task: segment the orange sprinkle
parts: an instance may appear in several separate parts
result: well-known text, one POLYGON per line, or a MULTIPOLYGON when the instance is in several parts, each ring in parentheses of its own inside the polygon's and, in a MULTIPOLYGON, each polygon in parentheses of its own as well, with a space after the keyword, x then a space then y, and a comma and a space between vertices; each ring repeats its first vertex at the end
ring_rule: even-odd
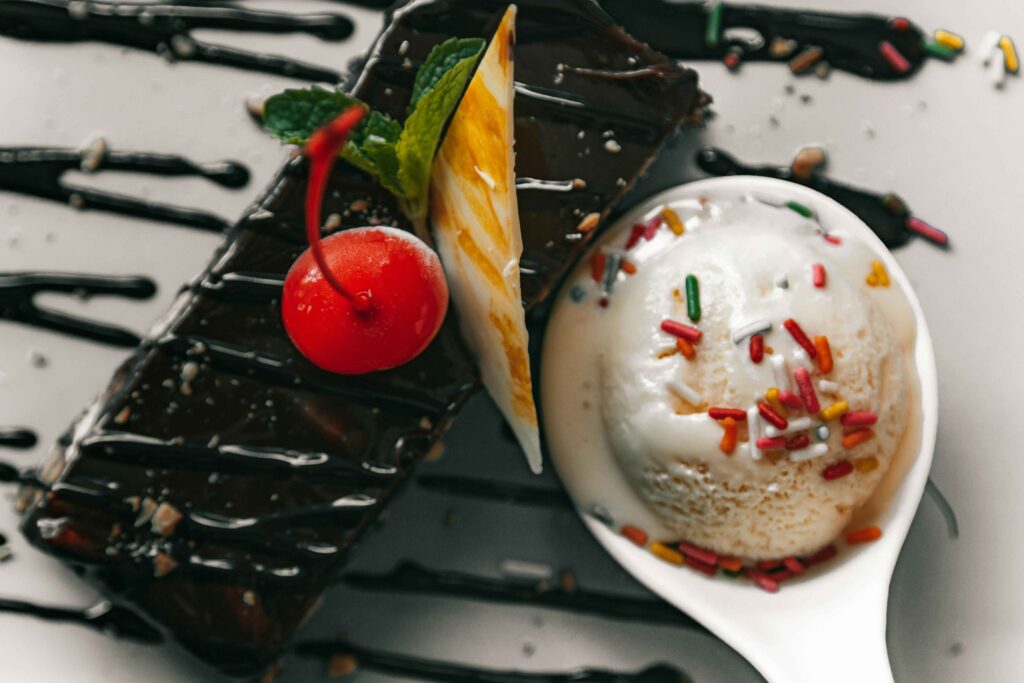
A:
POLYGON ((631 525, 624 525, 620 530, 621 534, 637 545, 642 547, 647 544, 648 537, 647 533, 635 526, 631 525))
POLYGON ((851 545, 860 544, 876 541, 882 536, 882 532, 880 528, 876 526, 872 526, 850 532, 846 536, 847 543, 851 545))
POLYGON ((691 359, 695 357, 695 350, 693 344, 687 340, 679 336, 676 340, 676 347, 687 359, 691 359))
POLYGON ((765 346, 764 350, 765 354, 769 355, 769 356, 774 354, 774 348, 770 346, 765 346))
POLYGON ((723 452, 727 454, 732 454, 736 448, 737 438, 737 423, 735 419, 730 416, 719 422, 724 428, 724 433, 720 443, 720 447, 723 452))
POLYGON ((813 342, 815 347, 818 352, 818 362, 819 368, 823 374, 829 373, 833 368, 833 360, 830 345, 827 336, 815 336, 813 342))
POLYGON ((718 565, 727 571, 734 572, 739 571, 744 567, 740 559, 731 557, 718 557, 718 565))
POLYGON ((632 275, 636 273, 637 269, 636 265, 629 261, 623 260, 621 263, 621 268, 626 274, 632 275))
POLYGON ((851 449, 860 444, 874 437, 874 433, 869 427, 851 432, 843 437, 842 442, 843 449, 851 449))
POLYGON ((606 255, 600 251, 596 251, 591 258, 591 275, 593 280, 598 283, 602 283, 606 262, 606 255))
POLYGON ((654 542, 649 548, 650 552, 661 559, 669 563, 677 566, 681 566, 685 564, 684 556, 679 552, 660 542, 654 542))
POLYGON ((854 460, 854 465, 857 471, 861 473, 868 473, 876 469, 879 464, 878 460, 872 456, 861 458, 854 460))

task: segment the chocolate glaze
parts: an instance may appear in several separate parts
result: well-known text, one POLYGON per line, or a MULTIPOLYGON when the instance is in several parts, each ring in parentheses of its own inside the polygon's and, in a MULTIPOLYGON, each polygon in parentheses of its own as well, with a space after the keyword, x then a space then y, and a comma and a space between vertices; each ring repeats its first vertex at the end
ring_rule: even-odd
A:
POLYGON ((666 0, 647 0, 639 12, 635 0, 602 0, 602 7, 628 30, 670 56, 684 60, 721 59, 732 50, 741 50, 742 60, 788 62, 792 56, 811 46, 824 48, 823 60, 835 68, 874 80, 895 80, 909 78, 917 72, 927 57, 924 35, 918 27, 908 22, 902 31, 889 17, 879 15, 824 12, 727 3, 723 7, 721 16, 723 35, 717 44, 709 45, 705 39, 708 2, 670 2, 666 0), (889 41, 909 61, 910 69, 901 74, 882 55, 878 47, 881 41, 889 41), (769 47, 776 38, 796 41, 797 47, 792 55, 774 57, 769 47), (755 30, 761 37, 760 45, 728 35, 738 29, 755 30))
POLYGON ((345 657, 356 667, 396 676, 447 683, 690 683, 692 679, 676 667, 666 664, 659 664, 634 672, 613 671, 602 669, 576 669, 564 672, 537 672, 507 671, 477 667, 436 660, 431 660, 366 648, 344 641, 307 641, 297 644, 296 651, 300 656, 332 659, 345 657))
POLYGON ((35 295, 42 292, 57 292, 73 294, 84 297, 105 295, 133 299, 148 299, 156 293, 156 284, 149 278, 137 276, 106 276, 59 273, 0 273, 0 318, 116 346, 134 347, 141 341, 135 333, 118 327, 84 319, 37 306, 34 301, 35 295))
MULTIPOLYGON (((198 210, 152 203, 117 194, 64 184, 62 178, 66 171, 82 168, 86 153, 78 150, 42 147, 0 147, 0 191, 14 192, 70 204, 79 209, 97 209, 119 214, 166 222, 204 230, 220 232, 230 226, 223 218, 198 210)), ((243 165, 232 161, 199 164, 179 156, 136 152, 103 151, 96 161, 98 165, 89 172, 122 171, 172 177, 187 176, 201 177, 227 188, 241 188, 249 182, 249 172, 243 165)), ((0 15, 5 6, 0 2, 0 15)))
MULTIPOLYGON (((86 576, 141 608, 189 648, 224 671, 250 674, 271 662, 312 609, 345 554, 478 385, 475 365, 463 346, 452 314, 428 349, 413 362, 390 371, 352 377, 323 373, 299 355, 282 327, 277 292, 282 278, 302 249, 305 162, 289 162, 265 198, 231 232, 209 268, 182 293, 167 320, 124 365, 106 391, 73 428, 65 446, 42 472, 43 486, 24 488, 22 503, 30 509, 21 528, 31 542, 83 569, 86 576), (181 514, 173 529, 127 516, 162 504, 181 514), (335 510, 333 501, 359 501, 357 509, 335 510)), ((550 291, 590 238, 576 230, 582 216, 595 210, 605 216, 650 161, 663 140, 706 101, 696 86, 696 75, 629 37, 589 0, 526 1, 519 4, 515 74, 525 95, 516 101, 517 170, 524 176, 548 181, 581 177, 587 191, 562 193, 525 190, 518 196, 525 250, 524 299, 533 304, 550 291), (621 148, 616 155, 605 151, 603 133, 612 129, 621 148), (591 70, 559 76, 558 63, 591 70), (621 71, 643 71, 621 79, 621 71)), ((497 0, 418 0, 394 12, 355 81, 354 94, 381 111, 403 118, 414 74, 402 66, 398 47, 408 40, 407 58, 421 61, 433 46, 453 35, 489 37, 508 4, 497 0)), ((342 229, 368 224, 373 217, 409 230, 392 196, 359 171, 341 164, 331 177, 325 210, 344 216, 342 229), (357 198, 369 206, 366 212, 350 211, 357 198)))
POLYGON ((687 615, 665 602, 655 598, 634 598, 576 588, 568 590, 560 586, 537 582, 521 582, 478 576, 457 572, 432 570, 411 562, 398 565, 388 573, 349 572, 342 575, 342 580, 349 586, 363 590, 413 593, 526 605, 563 610, 621 620, 678 625, 703 631, 704 627, 687 615))
POLYGON ((812 173, 809 178, 802 179, 795 177, 789 166, 759 165, 744 164, 722 150, 714 148, 704 148, 697 153, 697 164, 706 173, 717 176, 732 175, 752 175, 783 179, 805 185, 830 197, 854 213, 890 248, 902 247, 914 235, 906 229, 906 223, 911 214, 905 203, 892 193, 881 194, 858 188, 833 180, 818 172, 812 173))
POLYGON ((0 427, 0 447, 16 449, 29 449, 34 447, 38 440, 36 433, 29 429, 16 427, 0 427))
POLYGON ((204 29, 281 34, 288 33, 304 33, 332 41, 347 39, 353 33, 353 23, 346 17, 334 14, 300 15, 249 10, 227 3, 173 4, 117 3, 97 1, 81 2, 74 0, 8 0, 0 4, 0 33, 15 38, 52 42, 102 42, 152 52, 174 60, 203 62, 315 81, 338 81, 338 71, 278 56, 256 53, 197 41, 190 37, 190 30, 204 29))
POLYGON ((50 621, 75 624, 94 629, 115 637, 147 644, 160 643, 163 639, 159 630, 135 613, 125 607, 114 605, 107 601, 103 601, 86 608, 53 607, 20 600, 0 598, 0 613, 20 614, 50 621))

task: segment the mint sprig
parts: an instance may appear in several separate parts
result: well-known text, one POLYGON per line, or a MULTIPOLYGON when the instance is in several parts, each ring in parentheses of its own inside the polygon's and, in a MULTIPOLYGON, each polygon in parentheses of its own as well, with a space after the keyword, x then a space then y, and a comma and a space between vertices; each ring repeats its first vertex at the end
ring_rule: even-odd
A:
MULTIPOLYGON (((426 216, 428 204, 429 173, 446 124, 457 106, 486 44, 482 39, 458 39, 452 38, 433 48, 416 76, 404 126, 386 114, 370 110, 340 153, 343 159, 376 177, 383 186, 398 197, 410 218, 418 222, 426 216)), ((285 143, 304 144, 315 130, 352 105, 364 103, 343 92, 315 86, 308 89, 287 90, 268 99, 264 108, 264 128, 285 143)))

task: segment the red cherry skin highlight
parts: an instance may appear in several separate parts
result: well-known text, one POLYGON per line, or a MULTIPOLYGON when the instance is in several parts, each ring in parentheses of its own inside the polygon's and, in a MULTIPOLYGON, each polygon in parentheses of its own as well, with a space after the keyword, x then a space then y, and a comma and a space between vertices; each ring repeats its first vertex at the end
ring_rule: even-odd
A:
POLYGON ((291 340, 306 358, 322 369, 339 374, 360 374, 399 366, 418 356, 436 335, 447 312, 448 290, 441 263, 436 253, 411 233, 388 227, 367 227, 343 231, 320 240, 328 268, 349 293, 368 296, 370 310, 360 311, 325 278, 309 248, 294 263, 285 280, 281 305, 284 325, 291 340))

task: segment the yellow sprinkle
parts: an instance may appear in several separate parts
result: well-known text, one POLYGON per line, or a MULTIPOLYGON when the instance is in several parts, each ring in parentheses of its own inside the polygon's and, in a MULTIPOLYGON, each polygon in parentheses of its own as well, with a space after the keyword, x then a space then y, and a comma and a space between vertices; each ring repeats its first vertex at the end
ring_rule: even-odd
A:
POLYGON ((854 465, 857 471, 863 473, 867 473, 876 469, 879 464, 878 460, 874 456, 870 457, 860 458, 854 461, 854 465))
POLYGON ((965 43, 962 37, 952 32, 940 29, 935 31, 933 35, 936 42, 953 50, 960 51, 964 49, 965 43))
POLYGON ((684 556, 679 552, 659 542, 654 542, 649 547, 650 552, 661 559, 673 565, 681 566, 685 564, 684 556))
POLYGON ((675 235, 679 236, 685 234, 685 226, 683 222, 675 211, 669 207, 665 207, 662 211, 661 214, 664 220, 675 235))
POLYGON ((775 387, 771 387, 766 392, 765 399, 783 418, 788 417, 788 411, 779 398, 779 389, 775 387))
POLYGON ((1010 36, 1002 35, 999 41, 999 46, 1003 53, 1006 71, 1012 74, 1016 74, 1019 69, 1019 62, 1015 46, 1010 36))
POLYGON ((835 402, 820 412, 821 419, 825 421, 829 421, 838 417, 848 411, 849 407, 847 402, 844 399, 839 401, 835 402))
POLYGON ((873 273, 877 279, 877 286, 888 287, 890 284, 890 279, 887 271, 880 260, 873 260, 871 264, 873 273))

